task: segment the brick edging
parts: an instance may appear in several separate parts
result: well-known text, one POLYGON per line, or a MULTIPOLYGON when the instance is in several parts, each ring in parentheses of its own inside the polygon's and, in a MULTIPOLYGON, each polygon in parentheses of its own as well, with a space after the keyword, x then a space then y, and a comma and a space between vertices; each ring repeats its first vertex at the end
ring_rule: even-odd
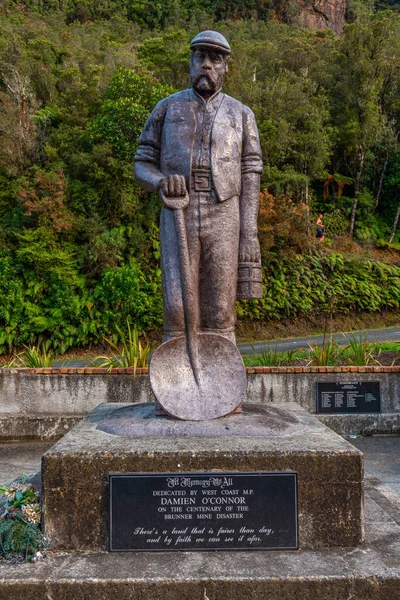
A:
MULTIPOLYGON (((300 366, 272 367, 256 366, 256 367, 246 367, 247 374, 262 374, 275 373, 280 374, 323 373, 400 373, 400 366, 327 366, 312 367, 300 366)), ((0 368, 0 375, 26 374, 45 375, 63 375, 67 374, 76 375, 114 375, 119 374, 134 375, 134 370, 132 367, 128 368, 113 368, 111 371, 106 368, 93 367, 57 368, 0 368)), ((136 368, 136 375, 144 375, 148 374, 148 368, 136 368)))
POLYGON ((315 366, 311 367, 301 366, 300 367, 294 366, 288 366, 286 367, 247 367, 246 370, 248 374, 261 373, 282 373, 280 374, 294 373, 298 374, 305 373, 400 373, 400 366, 315 366))

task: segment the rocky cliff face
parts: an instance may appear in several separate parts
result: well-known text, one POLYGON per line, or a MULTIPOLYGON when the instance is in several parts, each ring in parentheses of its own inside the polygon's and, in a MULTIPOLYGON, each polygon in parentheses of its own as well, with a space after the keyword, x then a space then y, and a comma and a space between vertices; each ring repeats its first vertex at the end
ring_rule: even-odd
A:
POLYGON ((345 23, 345 15, 347 10, 348 4, 347 0, 300 0, 299 5, 299 22, 306 26, 309 26, 319 30, 329 28, 333 30, 336 34, 340 34, 345 23))

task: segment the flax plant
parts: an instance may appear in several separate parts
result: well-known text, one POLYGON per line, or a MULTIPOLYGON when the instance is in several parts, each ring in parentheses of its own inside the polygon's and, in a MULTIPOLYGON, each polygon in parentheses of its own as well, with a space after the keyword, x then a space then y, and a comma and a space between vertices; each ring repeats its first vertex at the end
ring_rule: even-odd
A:
POLYGON ((116 344, 110 338, 103 338, 113 352, 111 355, 104 355, 96 356, 91 363, 99 367, 106 367, 110 371, 114 368, 120 368, 133 367, 135 376, 137 367, 146 367, 148 362, 149 356, 151 351, 151 347, 149 342, 142 343, 139 336, 139 329, 134 325, 132 329, 128 321, 127 326, 127 335, 118 327, 116 327, 119 337, 122 341, 120 345, 116 344))
POLYGON ((324 338, 322 346, 315 345, 313 346, 309 344, 309 350, 310 364, 314 366, 335 366, 339 364, 343 356, 345 348, 340 347, 331 337, 328 341, 324 338))
POLYGON ((298 349, 290 349, 283 352, 278 351, 276 348, 271 348, 267 346, 263 347, 261 353, 257 353, 256 349, 252 346, 255 355, 245 356, 244 361, 246 366, 282 366, 292 364, 297 357, 298 349))
POLYGON ((51 367, 55 358, 53 350, 47 350, 44 343, 42 346, 24 346, 26 350, 15 356, 8 364, 4 365, 9 368, 34 368, 51 367))
POLYGON ((373 357, 374 345, 367 340, 368 334, 363 335, 361 334, 353 334, 349 336, 349 344, 345 350, 347 362, 355 366, 367 366, 373 363, 379 364, 377 360, 373 357))

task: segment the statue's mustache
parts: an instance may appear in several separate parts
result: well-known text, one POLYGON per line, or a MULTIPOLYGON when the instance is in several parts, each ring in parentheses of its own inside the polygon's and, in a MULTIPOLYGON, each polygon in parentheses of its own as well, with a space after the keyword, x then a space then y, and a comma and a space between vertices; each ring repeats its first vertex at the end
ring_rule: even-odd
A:
POLYGON ((201 71, 203 72, 198 73, 193 77, 193 81, 195 84, 198 83, 201 79, 206 78, 208 81, 213 82, 215 83, 216 79, 216 77, 211 72, 205 71, 207 72, 201 71))

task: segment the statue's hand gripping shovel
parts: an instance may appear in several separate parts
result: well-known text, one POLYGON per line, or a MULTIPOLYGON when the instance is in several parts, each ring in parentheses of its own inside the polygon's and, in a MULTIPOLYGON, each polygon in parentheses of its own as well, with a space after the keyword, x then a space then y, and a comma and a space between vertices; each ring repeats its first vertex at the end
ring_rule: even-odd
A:
POLYGON ((196 317, 198 311, 193 309, 198 305, 198 289, 194 290, 190 272, 190 263, 184 214, 189 202, 189 196, 168 198, 160 191, 164 206, 173 211, 179 255, 182 296, 185 321, 185 335, 163 343, 153 354, 150 365, 150 384, 157 399, 165 411, 173 417, 188 420, 205 420, 221 417, 230 413, 240 405, 244 398, 246 387, 246 374, 241 356, 235 344, 218 334, 199 333, 196 317))

